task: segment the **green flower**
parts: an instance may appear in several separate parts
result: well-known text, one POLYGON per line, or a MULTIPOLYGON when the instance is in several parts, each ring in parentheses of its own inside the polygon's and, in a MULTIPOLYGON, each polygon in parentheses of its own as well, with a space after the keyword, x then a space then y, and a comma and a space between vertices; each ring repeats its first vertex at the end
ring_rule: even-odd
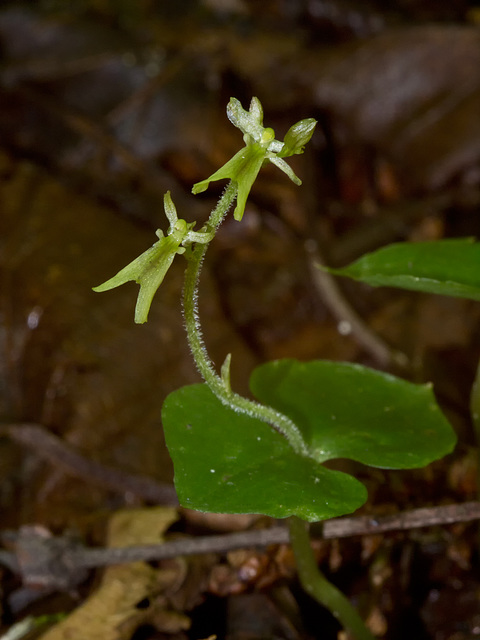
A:
POLYGON ((155 232, 159 240, 132 262, 122 269, 113 277, 102 284, 92 289, 96 292, 103 292, 117 287, 129 281, 133 281, 140 285, 135 311, 135 323, 146 323, 153 297, 164 278, 173 261, 176 254, 184 254, 185 247, 195 242, 208 242, 213 238, 213 233, 202 231, 196 232, 192 231, 195 223, 188 223, 182 219, 178 219, 176 209, 168 191, 164 197, 164 203, 165 213, 170 223, 167 236, 159 229, 155 232))
POLYGON ((300 185, 301 181, 295 174, 291 168, 282 158, 303 153, 304 147, 312 136, 317 122, 312 118, 300 121, 291 127, 287 133, 283 142, 276 140, 274 130, 263 126, 263 108, 258 98, 253 97, 248 111, 244 110, 240 102, 235 98, 231 98, 227 108, 227 115, 232 124, 241 130, 244 134, 245 147, 233 156, 227 163, 208 178, 194 185, 192 191, 195 195, 207 189, 211 181, 229 179, 237 183, 238 190, 237 199, 237 205, 234 212, 235 219, 240 221, 243 216, 247 199, 252 186, 263 164, 268 161, 274 164, 288 175, 295 184, 300 185))

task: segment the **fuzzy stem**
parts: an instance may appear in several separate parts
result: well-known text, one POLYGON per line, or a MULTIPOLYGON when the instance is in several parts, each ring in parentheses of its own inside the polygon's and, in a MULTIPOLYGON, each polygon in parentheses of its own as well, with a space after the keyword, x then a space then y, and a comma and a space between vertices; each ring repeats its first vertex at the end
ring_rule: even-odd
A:
MULTIPOLYGON (((185 323, 188 341, 197 367, 203 378, 217 398, 225 405, 237 412, 242 413, 267 423, 280 433, 285 436, 296 453, 307 456, 308 449, 298 428, 288 417, 272 408, 250 400, 239 395, 231 390, 217 373, 205 347, 198 315, 198 288, 200 272, 205 254, 209 243, 202 244, 198 243, 188 257, 183 294, 183 306, 185 323)), ((215 232, 225 217, 237 195, 237 184, 231 181, 210 216, 206 226, 209 231, 215 232)))
POLYGON ((311 597, 330 610, 344 628, 348 632, 357 640, 375 640, 375 638, 365 625, 357 612, 343 593, 336 588, 319 570, 311 547, 307 523, 293 515, 289 520, 290 539, 296 561, 300 581, 304 589, 311 597))

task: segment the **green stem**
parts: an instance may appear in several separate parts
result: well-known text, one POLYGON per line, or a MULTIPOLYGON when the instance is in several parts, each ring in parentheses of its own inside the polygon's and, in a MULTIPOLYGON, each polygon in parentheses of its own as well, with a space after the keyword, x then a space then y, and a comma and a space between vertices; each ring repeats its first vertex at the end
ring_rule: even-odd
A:
POLYGON ((293 515, 289 520, 290 539, 296 560, 300 581, 305 591, 313 598, 330 610, 344 628, 348 632, 357 640, 375 640, 375 638, 365 625, 357 612, 343 593, 336 588, 319 570, 311 547, 307 523, 293 515))
MULTIPOLYGON (((237 412, 242 413, 267 423, 280 433, 285 436, 296 453, 307 456, 308 449, 298 428, 288 417, 270 407, 266 406, 243 397, 231 390, 229 385, 218 375, 205 347, 198 315, 198 289, 200 272, 209 243, 202 244, 197 243, 188 259, 183 294, 183 306, 185 323, 188 341, 197 367, 203 378, 217 398, 225 405, 237 412)), ((222 222, 237 195, 237 184, 231 181, 210 216, 206 226, 209 231, 216 231, 222 222)))

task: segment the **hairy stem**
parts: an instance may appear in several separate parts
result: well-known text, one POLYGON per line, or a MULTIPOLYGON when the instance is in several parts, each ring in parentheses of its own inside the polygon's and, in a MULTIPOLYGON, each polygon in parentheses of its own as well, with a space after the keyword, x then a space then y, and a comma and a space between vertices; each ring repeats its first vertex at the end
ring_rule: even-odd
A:
MULTIPOLYGON (((197 367, 203 378, 217 398, 225 405, 237 412, 242 413, 267 423, 280 433, 285 436, 294 450, 301 455, 308 455, 308 449, 297 426, 286 416, 272 408, 250 400, 232 391, 229 386, 216 371, 205 347, 198 315, 198 289, 200 273, 204 257, 208 247, 208 243, 203 244, 197 243, 188 259, 183 294, 183 304, 185 323, 188 341, 197 367)), ((237 195, 237 186, 235 182, 230 182, 215 208, 212 212, 206 226, 209 231, 216 231, 228 212, 237 195)))
POLYGON ((326 578, 319 570, 311 547, 307 523, 293 515, 289 520, 290 540, 295 556, 299 577, 304 590, 313 598, 330 610, 347 632, 351 634, 355 640, 375 640, 374 636, 366 627, 359 615, 344 594, 331 583, 326 578))

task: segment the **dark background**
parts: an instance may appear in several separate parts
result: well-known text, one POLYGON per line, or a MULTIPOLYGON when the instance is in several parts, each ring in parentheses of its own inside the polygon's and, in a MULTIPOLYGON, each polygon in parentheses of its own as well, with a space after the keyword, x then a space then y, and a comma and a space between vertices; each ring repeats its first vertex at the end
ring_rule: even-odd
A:
MULTIPOLYGON (((387 242, 480 235, 480 7, 465 0, 399 0, 388 3, 339 0, 205 0, 201 1, 55 0, 0 3, 0 410, 3 423, 35 422, 102 464, 171 482, 172 470, 161 432, 160 407, 169 391, 198 379, 184 340, 180 303, 183 264, 177 259, 155 299, 147 325, 134 326, 135 284, 99 296, 91 291, 155 241, 154 230, 167 227, 162 204, 164 191, 170 189, 180 217, 203 223, 224 185, 215 184, 202 196, 191 196, 191 184, 208 176, 242 146, 241 134, 227 120, 224 109, 231 95, 247 106, 253 94, 262 101, 266 122, 281 140, 290 125, 303 117, 316 117, 319 126, 304 155, 290 162, 304 183, 299 189, 271 165, 262 172, 252 191, 242 224, 228 219, 209 251, 202 281, 202 320, 207 343, 217 364, 231 351, 234 386, 247 393, 249 371, 259 362, 281 357, 343 359, 388 369, 351 336, 340 336, 333 313, 313 284, 305 241, 315 239, 327 263, 342 265, 387 242)), ((413 507, 465 501, 476 497, 477 444, 468 411, 468 397, 478 360, 478 303, 342 283, 344 294, 372 330, 410 358, 406 378, 434 382, 438 398, 460 437, 454 455, 425 470, 398 474, 358 470, 371 490, 367 512, 388 513, 413 507)), ((385 638, 472 639, 480 634, 478 563, 475 525, 460 526, 324 546, 322 560, 385 638)), ((139 500, 128 493, 90 484, 45 461, 42 440, 21 447, 13 437, 0 439, 0 529, 15 529, 26 523, 40 523, 61 534, 70 528, 95 541, 96 524, 112 511, 139 500)), ((222 623, 197 634, 219 633, 229 625, 231 639, 277 633, 277 637, 319 637, 308 617, 309 603, 301 602, 307 630, 239 631, 238 600, 208 600, 216 589, 198 580, 198 601, 205 599, 222 623)), ((180 629, 167 634, 151 623, 139 638, 187 637, 180 629)), ((18 585, 6 569, 3 576, 5 599, 18 585)), ((36 612, 75 607, 77 600, 58 605, 38 604, 36 612)), ((6 599, 4 624, 17 619, 6 599)), ((255 581, 241 588, 237 591, 262 592, 255 581)), ((282 584, 282 559, 272 584, 282 584)), ((226 559, 214 558, 206 573, 226 559)), ((286 615, 282 606, 269 619, 286 615)))

